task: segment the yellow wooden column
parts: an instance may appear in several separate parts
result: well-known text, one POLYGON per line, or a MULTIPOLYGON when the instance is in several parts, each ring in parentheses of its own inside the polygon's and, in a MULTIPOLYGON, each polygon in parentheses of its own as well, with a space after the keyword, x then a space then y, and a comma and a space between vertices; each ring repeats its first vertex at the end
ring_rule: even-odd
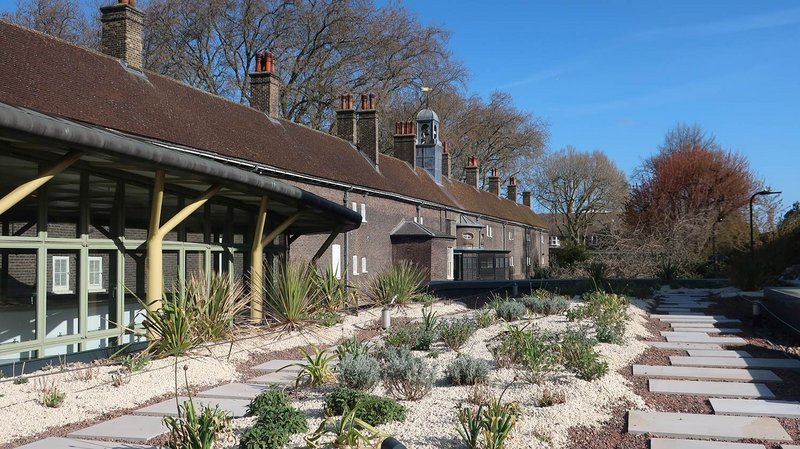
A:
POLYGON ((155 176, 151 206, 150 228, 148 233, 146 258, 147 272, 147 313, 157 312, 161 307, 164 287, 163 282, 163 238, 179 224, 202 206, 221 189, 221 185, 213 185, 199 196, 193 200, 179 211, 164 224, 160 225, 163 201, 165 172, 157 169, 155 176))
POLYGON ((257 324, 261 323, 263 316, 264 279, 263 266, 263 249, 272 242, 278 235, 282 233, 298 219, 302 211, 298 211, 287 218, 267 235, 263 237, 263 232, 266 222, 266 210, 268 202, 267 197, 262 197, 253 244, 251 251, 251 303, 250 316, 251 322, 257 324))
POLYGON ((262 196, 259 209, 251 250, 250 285, 251 296, 250 313, 250 319, 255 324, 259 324, 263 318, 263 307, 262 300, 264 292, 263 285, 264 280, 263 269, 263 252, 264 248, 263 239, 263 234, 267 218, 267 210, 270 199, 266 196, 262 196))
POLYGON ((68 153, 58 160, 51 166, 46 169, 41 171, 37 176, 19 186, 0 199, 0 215, 1 215, 42 186, 51 180, 57 175, 76 162, 80 159, 83 153, 74 151, 68 153))

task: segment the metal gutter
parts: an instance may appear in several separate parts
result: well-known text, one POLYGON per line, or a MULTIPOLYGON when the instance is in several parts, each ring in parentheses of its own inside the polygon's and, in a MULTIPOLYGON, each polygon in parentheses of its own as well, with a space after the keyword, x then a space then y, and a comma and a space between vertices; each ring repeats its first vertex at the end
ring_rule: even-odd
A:
POLYGON ((141 140, 115 131, 44 114, 25 108, 13 106, 0 102, 0 129, 51 139, 77 146, 90 152, 98 152, 122 157, 152 164, 153 168, 167 168, 185 171, 241 185, 268 195, 278 202, 295 205, 299 208, 307 208, 320 210, 337 222, 345 225, 345 231, 359 228, 362 218, 357 212, 299 188, 270 177, 237 168, 199 154, 185 151, 177 151, 169 146, 141 140))

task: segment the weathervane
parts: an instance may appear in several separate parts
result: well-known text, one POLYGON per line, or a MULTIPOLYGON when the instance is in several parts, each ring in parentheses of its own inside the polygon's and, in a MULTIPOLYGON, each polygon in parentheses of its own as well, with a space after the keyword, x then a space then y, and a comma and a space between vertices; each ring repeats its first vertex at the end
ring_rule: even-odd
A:
POLYGON ((429 96, 428 91, 429 93, 432 89, 429 87, 423 86, 422 85, 421 90, 423 93, 424 97, 425 109, 429 109, 429 96))

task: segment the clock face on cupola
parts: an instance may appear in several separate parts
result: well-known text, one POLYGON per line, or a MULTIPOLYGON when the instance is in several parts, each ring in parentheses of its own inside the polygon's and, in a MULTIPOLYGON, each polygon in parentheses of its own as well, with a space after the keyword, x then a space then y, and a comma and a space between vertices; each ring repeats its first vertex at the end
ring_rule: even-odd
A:
POLYGON ((437 183, 441 183, 442 171, 442 156, 443 148, 439 138, 439 120, 437 114, 433 111, 429 109, 424 109, 417 114, 416 123, 417 136, 416 137, 416 165, 427 170, 437 183))

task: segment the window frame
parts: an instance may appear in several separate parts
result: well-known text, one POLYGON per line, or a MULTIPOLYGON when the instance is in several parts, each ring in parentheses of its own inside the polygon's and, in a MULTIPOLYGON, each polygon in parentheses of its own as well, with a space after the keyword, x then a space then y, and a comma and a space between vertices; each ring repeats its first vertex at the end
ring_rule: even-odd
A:
POLYGON ((103 284, 103 256, 88 256, 87 263, 87 273, 88 277, 87 282, 87 287, 89 292, 95 292, 104 291, 103 284), (92 265, 93 261, 99 264, 99 272, 93 273, 92 265), (99 280, 99 283, 92 283, 92 275, 96 274, 99 280))
POLYGON ((53 293, 72 293, 69 287, 71 270, 70 263, 70 256, 58 255, 51 255, 52 267, 52 272, 51 276, 52 290, 53 293), (66 269, 63 273, 57 270, 57 262, 59 263, 63 262, 66 269), (56 283, 57 277, 60 278, 60 274, 64 275, 65 284, 56 283))

